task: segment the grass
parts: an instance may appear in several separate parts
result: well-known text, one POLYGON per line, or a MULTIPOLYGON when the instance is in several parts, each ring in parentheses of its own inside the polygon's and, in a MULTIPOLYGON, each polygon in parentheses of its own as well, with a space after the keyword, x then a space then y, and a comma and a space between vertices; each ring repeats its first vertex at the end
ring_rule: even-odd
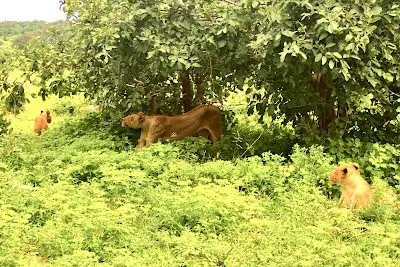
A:
POLYGON ((86 103, 79 97, 60 101, 52 97, 45 102, 35 99, 17 116, 11 116, 13 133, 0 140, 0 266, 321 266, 398 266, 400 255, 400 218, 397 205, 377 205, 366 211, 354 211, 338 208, 338 191, 326 183, 327 174, 335 165, 334 158, 318 147, 303 149, 295 146, 290 159, 267 153, 262 156, 233 160, 214 160, 198 161, 202 143, 194 144, 198 149, 191 152, 183 151, 188 141, 156 145, 139 153, 131 149, 115 150, 111 140, 98 137, 104 125, 91 125, 91 129, 81 129, 80 134, 71 135, 71 128, 88 115, 78 109, 74 116, 65 111, 70 104, 80 107, 86 103), (42 107, 61 111, 54 114, 54 121, 40 139, 33 134, 33 119, 42 107))

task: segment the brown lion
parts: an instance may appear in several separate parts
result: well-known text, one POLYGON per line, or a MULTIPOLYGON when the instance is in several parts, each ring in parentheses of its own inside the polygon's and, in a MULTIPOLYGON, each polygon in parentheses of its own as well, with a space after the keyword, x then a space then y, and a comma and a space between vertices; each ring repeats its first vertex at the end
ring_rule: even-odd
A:
POLYGON ((356 163, 352 163, 348 164, 339 165, 329 176, 330 182, 336 183, 342 186, 342 194, 340 200, 340 207, 357 208, 365 208, 371 203, 372 199, 372 191, 370 186, 366 180, 360 175, 359 165, 356 163))
POLYGON ((48 129, 48 123, 51 123, 52 119, 51 115, 49 110, 47 110, 45 114, 42 110, 41 112, 35 119, 34 128, 34 132, 40 135, 43 131, 48 129))
POLYGON ((209 136, 213 143, 220 139, 222 132, 221 114, 218 108, 212 105, 201 105, 186 113, 180 115, 174 116, 157 115, 153 116, 145 116, 142 112, 126 116, 122 121, 122 127, 141 128, 141 135, 136 148, 139 149, 145 146, 147 147, 161 139, 162 140, 179 140, 189 136, 202 136, 207 137, 209 136))

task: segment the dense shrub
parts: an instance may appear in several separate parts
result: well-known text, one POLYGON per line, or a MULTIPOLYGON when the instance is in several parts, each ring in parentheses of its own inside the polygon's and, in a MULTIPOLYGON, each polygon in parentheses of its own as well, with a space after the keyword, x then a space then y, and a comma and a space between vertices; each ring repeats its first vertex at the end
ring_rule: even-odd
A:
MULTIPOLYGON (((260 155, 246 157, 245 148, 232 153, 224 147, 224 140, 213 146, 203 138, 190 138, 176 142, 157 143, 139 152, 134 152, 134 141, 128 138, 125 146, 122 140, 111 139, 112 131, 101 114, 92 113, 84 116, 78 115, 70 116, 68 121, 45 132, 40 138, 22 134, 10 134, 0 140, 0 213, 0 265, 17 266, 34 262, 38 265, 132 265, 136 266, 227 265, 257 266, 274 264, 283 266, 328 264, 333 265, 394 265, 398 260, 399 245, 396 236, 400 226, 399 207, 394 203, 386 203, 358 212, 337 208, 339 193, 338 187, 327 184, 327 175, 339 161, 358 161, 364 170, 364 174, 381 193, 388 188, 386 182, 398 176, 397 162, 399 149, 392 145, 348 143, 333 141, 331 146, 292 147, 289 157, 259 150, 260 155)), ((384 200, 385 194, 379 194, 376 198, 384 200)))
POLYGON ((374 177, 375 178, 385 179, 390 185, 399 189, 400 181, 400 146, 398 145, 371 143, 364 143, 357 139, 338 140, 331 141, 327 150, 328 152, 336 157, 336 161, 348 161, 357 162, 360 164, 362 173, 364 174, 369 182, 373 182, 374 177))
POLYGON ((11 123, 10 121, 5 118, 4 114, 1 114, 0 112, 0 136, 4 135, 5 134, 9 133, 10 129, 9 127, 11 123))

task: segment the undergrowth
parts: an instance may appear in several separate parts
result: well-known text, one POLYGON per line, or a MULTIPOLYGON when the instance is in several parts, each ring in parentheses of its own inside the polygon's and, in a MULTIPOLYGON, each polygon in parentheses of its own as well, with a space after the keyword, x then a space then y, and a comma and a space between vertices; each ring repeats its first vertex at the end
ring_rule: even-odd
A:
MULTIPOLYGON (((178 142, 155 144, 150 148, 135 153, 134 147, 139 131, 120 128, 117 122, 110 123, 98 113, 67 115, 69 108, 61 109, 69 118, 53 126, 39 138, 19 132, 3 136, 0 143, 0 266, 23 266, 28 264, 40 266, 268 266, 315 266, 322 265, 345 266, 397 266, 400 257, 399 208, 396 204, 375 205, 367 210, 357 212, 337 207, 340 190, 327 183, 327 174, 341 161, 358 161, 363 168, 363 173, 376 187, 398 189, 399 174, 398 164, 400 148, 394 145, 363 144, 332 141, 329 146, 302 147, 294 145, 278 154, 270 151, 261 151, 261 145, 255 150, 237 147, 230 136, 213 146, 204 139, 189 138, 178 142)), ((241 138, 250 140, 243 129, 241 138)), ((287 147, 275 140, 275 147, 287 147)), ((294 140, 289 133, 289 140, 294 140)))

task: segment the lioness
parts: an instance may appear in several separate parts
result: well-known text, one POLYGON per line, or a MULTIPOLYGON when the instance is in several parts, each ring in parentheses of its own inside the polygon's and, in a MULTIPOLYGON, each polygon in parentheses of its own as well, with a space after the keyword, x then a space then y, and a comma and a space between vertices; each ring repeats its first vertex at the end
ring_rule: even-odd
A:
POLYGON ((186 113, 175 116, 167 116, 163 115, 147 116, 142 112, 126 116, 122 121, 122 127, 128 126, 134 128, 141 128, 141 135, 136 148, 139 149, 145 146, 147 147, 160 139, 163 140, 178 140, 190 136, 206 136, 210 135, 212 142, 216 142, 220 139, 222 131, 221 116, 219 109, 212 105, 201 105, 186 113))
POLYGON ((47 110, 45 114, 43 111, 43 109, 40 114, 37 116, 36 116, 34 124, 34 132, 38 134, 39 135, 41 135, 42 131, 47 130, 48 128, 48 123, 51 123, 52 119, 51 115, 49 110, 47 110))
POLYGON ((363 208, 367 206, 371 203, 372 199, 372 191, 370 186, 366 180, 360 175, 359 165, 356 163, 351 163, 349 164, 344 164, 337 167, 329 176, 329 180, 342 186, 342 194, 340 200, 340 207, 358 208, 357 207, 363 208))

